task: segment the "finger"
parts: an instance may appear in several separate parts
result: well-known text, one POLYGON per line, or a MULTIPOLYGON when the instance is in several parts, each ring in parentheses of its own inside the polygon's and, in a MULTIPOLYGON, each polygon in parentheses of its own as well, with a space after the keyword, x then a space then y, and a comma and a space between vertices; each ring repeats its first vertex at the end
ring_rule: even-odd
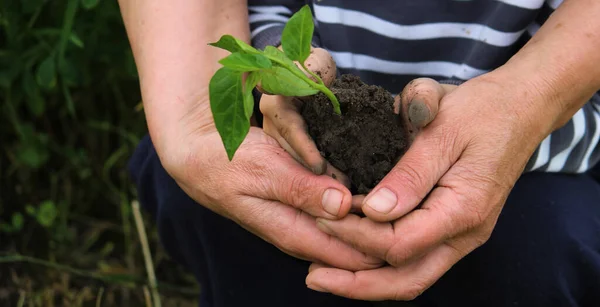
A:
POLYGON ((342 219, 336 221, 317 219, 317 226, 326 233, 336 237, 365 253, 378 257, 393 265, 397 266, 411 261, 427 253, 444 242, 469 230, 474 223, 469 212, 465 212, 451 189, 443 187, 438 187, 431 194, 421 209, 416 210, 394 222, 393 226, 389 223, 379 223, 367 218, 360 218, 354 215, 349 215, 342 219))
POLYGON ((350 214, 340 220, 334 221, 330 221, 322 219, 317 219, 317 227, 324 232, 340 239, 340 240, 349 244, 360 251, 384 260, 396 241, 394 230, 391 223, 381 223, 375 222, 367 218, 362 218, 354 214, 350 214))
POLYGON ((274 201, 266 201, 256 198, 248 198, 244 203, 243 207, 252 209, 252 214, 240 225, 245 225, 246 229, 258 235, 266 241, 274 245, 284 252, 298 258, 310 261, 315 261, 350 270, 371 269, 382 265, 382 260, 366 255, 339 240, 321 232, 316 227, 314 217, 281 203, 274 201))
POLYGON ((353 195, 351 205, 351 212, 360 213, 362 213, 362 205, 366 196, 364 195, 353 195))
MULTIPOLYGON (((287 151, 294 159, 302 164, 306 167, 309 168, 309 167, 295 151, 283 137, 279 135, 279 131, 275 128, 270 119, 264 117, 263 124, 263 131, 267 134, 275 139, 283 149, 287 151)), ((327 164, 326 169, 324 174, 340 182, 349 189, 351 188, 351 183, 349 178, 342 172, 338 169, 331 165, 330 163, 326 162, 327 164)))
POLYGON ((453 127, 456 123, 443 122, 445 129, 429 129, 422 131, 411 146, 397 164, 367 196, 362 209, 366 216, 376 221, 388 221, 395 220, 417 207, 424 198, 431 190, 440 178, 459 157, 464 147, 462 141, 458 139, 456 131, 459 131, 453 127))
POLYGON ((277 141, 282 148, 287 152, 297 161, 307 167, 308 167, 304 162, 289 144, 279 133, 279 132, 272 122, 268 117, 264 117, 263 122, 263 131, 277 141))
POLYGON ((351 182, 348 176, 347 176, 341 171, 329 163, 327 163, 325 174, 326 175, 335 179, 341 183, 349 189, 351 188, 351 182))
POLYGON ((443 85, 432 79, 428 78, 418 78, 409 83, 404 89, 401 95, 395 96, 394 111, 404 117, 404 122, 408 124, 407 128, 409 132, 413 137, 419 130, 429 124, 436 116, 439 110, 439 104, 443 97, 456 86, 450 85, 443 85))
MULTIPOLYGON (((294 98, 281 96, 262 96, 260 104, 260 109, 263 114, 268 120, 268 129, 272 129, 276 130, 279 137, 277 139, 281 146, 294 155, 296 159, 315 173, 319 175, 324 173, 326 169, 326 161, 321 155, 314 142, 307 131, 306 125, 295 104, 294 98)), ((274 134, 273 131, 269 131, 270 135, 274 134)))
POLYGON ((412 300, 419 296, 431 286, 446 272, 465 255, 472 250, 465 246, 443 244, 421 259, 403 266, 395 267, 390 266, 364 271, 353 272, 336 268, 320 266, 310 269, 306 281, 307 286, 315 291, 327 292, 353 299, 378 301, 383 300, 412 300))
MULTIPOLYGON (((310 70, 320 77, 324 84, 324 85, 328 87, 332 84, 336 77, 336 64, 331 55, 328 51, 322 48, 312 48, 309 57, 306 59, 305 64, 306 68, 310 70)), ((307 73, 307 76, 315 81, 313 76, 307 73)), ((298 66, 302 66, 300 65, 297 63, 298 66)))
POLYGON ((351 208, 351 193, 342 183, 330 177, 323 175, 319 176, 312 173, 304 167, 294 161, 290 157, 286 164, 285 159, 277 163, 263 160, 253 162, 256 164, 252 172, 254 179, 243 192, 247 195, 255 196, 264 199, 275 200, 299 209, 316 217, 334 219, 345 216, 351 208))

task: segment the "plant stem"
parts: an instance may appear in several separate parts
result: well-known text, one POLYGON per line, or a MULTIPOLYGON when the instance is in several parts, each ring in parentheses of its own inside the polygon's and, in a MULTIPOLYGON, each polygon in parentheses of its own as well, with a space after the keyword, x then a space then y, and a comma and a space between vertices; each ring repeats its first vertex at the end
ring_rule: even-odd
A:
POLYGON ((337 99, 337 98, 326 86, 322 85, 318 85, 316 88, 320 90, 324 94, 331 100, 334 110, 335 113, 339 115, 341 115, 341 111, 339 102, 337 99))
POLYGON ((101 287, 97 295, 96 300, 96 307, 101 307, 102 298, 104 291, 104 287, 101 287))
POLYGON ((324 83, 320 77, 312 71, 307 68, 303 62, 301 65, 303 69, 307 72, 312 76, 313 76, 318 84, 324 85, 324 83))
MULTIPOLYGON (((316 83, 309 78, 299 69, 294 69, 296 66, 292 68, 282 61, 275 57, 271 56, 265 54, 270 60, 281 65, 283 67, 287 69, 295 75, 301 79, 306 82, 312 87, 319 90, 324 94, 331 100, 334 110, 335 114, 341 115, 341 111, 339 102, 336 97, 324 84, 320 84, 316 83)), ((310 73, 310 70, 306 70, 310 73)))
POLYGON ((135 200, 132 202, 133 212, 134 218, 140 241, 142 248, 148 279, 152 295, 153 307, 161 307, 160 297, 157 290, 157 283, 150 251, 146 233, 145 230, 140 210, 139 202, 135 200))

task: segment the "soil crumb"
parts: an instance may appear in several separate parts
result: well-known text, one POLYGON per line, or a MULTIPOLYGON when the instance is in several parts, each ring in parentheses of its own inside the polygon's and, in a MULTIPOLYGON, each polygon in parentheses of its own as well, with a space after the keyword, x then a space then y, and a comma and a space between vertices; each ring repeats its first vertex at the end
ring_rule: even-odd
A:
POLYGON ((302 114, 307 124, 309 133, 316 143, 322 155, 334 166, 349 176, 352 183, 352 194, 367 194, 389 172, 406 150, 408 146, 408 135, 401 120, 402 116, 393 113, 393 96, 382 87, 364 84, 357 75, 342 75, 332 83, 331 89, 341 103, 342 116, 335 114, 330 101, 324 94, 320 93, 307 99, 302 110, 302 114))

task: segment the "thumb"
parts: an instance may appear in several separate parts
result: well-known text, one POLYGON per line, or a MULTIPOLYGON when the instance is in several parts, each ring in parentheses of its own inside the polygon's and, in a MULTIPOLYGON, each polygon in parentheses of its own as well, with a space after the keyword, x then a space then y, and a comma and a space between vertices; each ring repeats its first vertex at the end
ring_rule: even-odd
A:
POLYGON ((420 130, 431 122, 437 115, 442 98, 457 86, 451 85, 441 84, 434 80, 429 78, 419 78, 409 82, 400 95, 396 96, 394 104, 394 111, 402 116, 407 125, 407 129, 413 139, 420 130))
MULTIPOLYGON (((361 208, 364 214, 372 220, 380 222, 392 221, 397 219, 416 208, 428 194, 441 177, 458 158, 459 154, 451 153, 444 153, 443 147, 439 144, 440 136, 428 136, 420 135, 414 142, 405 154, 394 167, 366 197, 361 208), (450 159, 444 155, 450 155, 450 159)), ((444 131, 437 128, 433 133, 439 134, 444 131)), ((426 134, 432 134, 430 130, 426 134)))
POLYGON ((337 219, 345 216, 350 211, 352 199, 350 191, 340 182, 326 175, 316 175, 304 167, 288 156, 287 161, 266 161, 266 167, 270 169, 266 172, 267 176, 262 176, 257 180, 261 181, 258 185, 263 187, 256 196, 265 199, 269 199, 283 203, 299 209, 315 217, 321 217, 329 219, 337 219))
MULTIPOLYGON (((311 52, 305 63, 305 67, 320 77, 325 85, 326 86, 330 86, 336 78, 337 71, 336 70, 336 64, 331 55, 328 51, 322 48, 311 48, 311 52)), ((313 76, 308 75, 307 76, 315 81, 313 76)), ((302 68, 300 64, 296 63, 299 68, 302 68)))

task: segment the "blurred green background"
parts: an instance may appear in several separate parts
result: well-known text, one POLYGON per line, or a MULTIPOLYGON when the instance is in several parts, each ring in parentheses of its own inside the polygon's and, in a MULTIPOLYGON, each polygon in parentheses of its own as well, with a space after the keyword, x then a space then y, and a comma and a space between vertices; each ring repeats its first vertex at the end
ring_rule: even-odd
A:
MULTIPOLYGON (((138 141, 146 132, 135 65, 116 0, 0 0, 0 255, 0 306, 148 306, 148 288, 140 238, 136 229, 131 204, 135 199, 135 190, 127 175, 125 166, 138 141)), ((162 303, 168 306, 195 306, 197 288, 192 279, 171 261, 160 248, 152 221, 145 215, 146 229, 156 271, 162 303)))

